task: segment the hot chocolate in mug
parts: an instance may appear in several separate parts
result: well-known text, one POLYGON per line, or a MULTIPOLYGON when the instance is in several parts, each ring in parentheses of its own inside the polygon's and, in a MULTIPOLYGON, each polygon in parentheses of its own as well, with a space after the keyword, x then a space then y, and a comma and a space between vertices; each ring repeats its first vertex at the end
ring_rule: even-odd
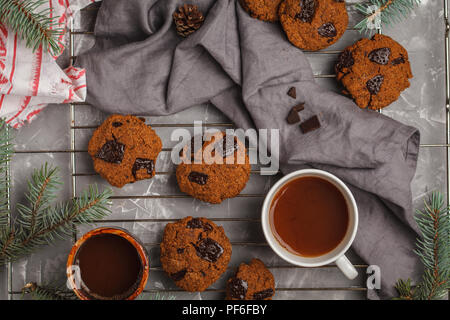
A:
POLYGON ((325 171, 313 169, 304 169, 290 173, 278 181, 269 191, 263 204, 261 221, 264 234, 271 248, 283 259, 295 265, 306 267, 316 267, 335 263, 348 279, 355 279, 358 273, 344 254, 349 249, 356 235, 358 223, 358 210, 354 197, 346 185, 337 177, 325 171))

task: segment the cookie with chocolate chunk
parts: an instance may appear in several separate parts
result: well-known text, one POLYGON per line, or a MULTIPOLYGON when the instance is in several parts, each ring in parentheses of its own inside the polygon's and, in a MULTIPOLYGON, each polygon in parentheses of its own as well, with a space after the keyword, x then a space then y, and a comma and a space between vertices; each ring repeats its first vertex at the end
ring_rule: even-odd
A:
POLYGON ((348 16, 344 1, 334 0, 286 0, 279 5, 279 15, 280 21, 289 41, 298 48, 306 50, 315 51, 328 47, 337 41, 344 33, 348 24, 348 16))
POLYGON ((262 261, 258 259, 253 259, 249 264, 241 263, 236 274, 227 281, 226 292, 226 300, 271 300, 275 292, 275 282, 272 273, 267 269, 262 261))
POLYGON ((163 239, 160 245, 160 260, 163 269, 178 287, 190 292, 203 291, 216 281, 225 272, 231 257, 232 249, 229 240, 225 234, 223 227, 217 225, 213 222, 205 218, 194 218, 189 216, 174 223, 168 223, 165 228, 164 232, 163 239))
POLYGON ((385 107, 397 100, 401 92, 410 86, 409 79, 412 78, 412 74, 407 51, 398 43, 387 35, 376 34, 370 39, 361 39, 351 46, 347 47, 339 56, 335 68, 337 80, 341 82, 345 88, 344 92, 349 94, 360 108, 365 108, 377 110, 385 107))
POLYGON ((136 117, 129 115, 112 115, 105 120, 94 132, 88 146, 88 151, 94 163, 94 170, 98 173, 112 185, 117 187, 121 187, 128 183, 132 183, 139 180, 151 178, 154 176, 155 172, 156 159, 162 148, 161 140, 151 127, 145 124, 145 119, 136 117))
POLYGON ((284 0, 239 0, 240 3, 243 9, 252 17, 263 21, 274 22, 279 20, 278 15, 278 10, 280 3, 284 0))
POLYGON ((186 145, 180 153, 182 162, 178 166, 176 170, 176 178, 181 191, 203 201, 216 204, 220 203, 225 199, 237 196, 244 188, 250 176, 250 172, 251 168, 244 143, 243 143, 235 136, 226 135, 225 132, 218 132, 200 137, 195 144, 196 137, 186 145))

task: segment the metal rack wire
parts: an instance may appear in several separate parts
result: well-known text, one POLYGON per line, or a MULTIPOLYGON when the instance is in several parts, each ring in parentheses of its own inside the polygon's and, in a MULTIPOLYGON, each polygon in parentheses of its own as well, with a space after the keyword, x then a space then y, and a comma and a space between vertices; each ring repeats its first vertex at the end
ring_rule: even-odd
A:
MULTIPOLYGON (((70 154, 71 190, 71 196, 77 197, 77 181, 80 177, 93 176, 97 174, 77 171, 77 159, 76 155, 80 153, 86 153, 87 150, 76 149, 76 138, 78 130, 91 130, 96 128, 96 126, 84 126, 76 124, 77 107, 81 105, 87 105, 84 103, 73 103, 68 105, 70 116, 70 149, 66 150, 36 150, 16 151, 16 153, 59 153, 70 154)), ((446 144, 421 144, 421 148, 446 148, 447 196, 447 200, 450 204, 450 184, 449 173, 450 145, 450 63, 449 55, 450 45, 449 37, 450 27, 448 19, 448 0, 444 0, 445 40, 445 65, 446 87, 446 144)), ((302 287, 276 288, 277 291, 360 291, 364 292, 367 290, 365 286, 350 286, 346 287, 302 287)), ((136 195, 114 196, 111 199, 163 199, 168 198, 172 199, 187 198, 190 196, 184 195, 162 194, 164 195, 136 195)), ((74 30, 73 25, 70 26, 69 43, 70 60, 72 64, 76 57, 75 51, 74 40, 74 36, 88 36, 94 33, 91 31, 74 30)), ((7 267, 8 277, 8 298, 13 300, 15 295, 21 292, 14 291, 12 286, 13 280, 12 265, 10 262, 7 267)), ((162 127, 169 128, 188 127, 192 126, 192 123, 166 123, 162 124, 152 124, 153 128, 162 127)), ((227 221, 242 222, 259 222, 259 219, 235 218, 214 218, 211 220, 221 222, 227 221)), ((264 242, 249 242, 232 242, 232 246, 256 247, 269 246, 264 242)), ((231 123, 227 122, 221 122, 217 123, 205 123, 204 127, 217 127, 226 128, 235 126, 231 123)), ((318 52, 308 52, 308 54, 332 55, 336 55, 341 52, 337 50, 323 50, 318 52)), ((138 221, 144 223, 169 222, 176 219, 149 219, 139 219, 138 221)), ((157 293, 180 292, 180 289, 166 289, 156 290, 152 289, 143 291, 149 293, 157 293)), ((291 265, 271 265, 270 269, 301 269, 303 268, 291 265)), ((135 222, 138 220, 132 219, 108 219, 101 222, 103 223, 114 222, 135 222)), ((263 198, 266 194, 242 194, 237 197, 248 198, 263 198)), ((334 78, 335 74, 316 74, 315 78, 334 78)), ((151 243, 144 243, 147 248, 158 246, 160 245, 156 241, 151 243)), ((171 175, 175 173, 164 171, 157 171, 156 175, 171 175)), ((354 265, 362 271, 368 266, 364 264, 354 265)), ((206 292, 225 292, 221 289, 207 289, 206 292)), ((161 267, 151 267, 150 271, 162 271, 161 267)), ((334 265, 328 265, 320 268, 338 268, 334 265)), ((258 174, 260 170, 252 170, 252 175, 258 174)), ((164 151, 170 152, 171 148, 163 148, 164 151)), ((77 235, 73 234, 73 241, 76 241, 77 235)))

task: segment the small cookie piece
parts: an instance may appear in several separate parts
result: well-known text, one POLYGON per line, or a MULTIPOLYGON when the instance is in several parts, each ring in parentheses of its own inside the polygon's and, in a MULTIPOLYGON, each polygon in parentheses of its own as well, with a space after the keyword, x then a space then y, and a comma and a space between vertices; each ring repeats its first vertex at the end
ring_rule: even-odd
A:
POLYGON ((258 259, 252 259, 250 264, 241 263, 234 277, 230 278, 227 282, 226 291, 226 300, 271 300, 275 292, 275 282, 272 273, 267 269, 262 261, 258 259))
POLYGON ((306 50, 315 51, 328 47, 337 41, 344 33, 348 24, 348 16, 344 2, 333 0, 286 0, 280 4, 279 12, 280 21, 289 41, 298 48, 306 50))
POLYGON ((237 196, 244 188, 250 176, 250 172, 251 168, 244 143, 238 140, 236 136, 226 136, 224 132, 217 132, 200 140, 197 144, 201 144, 201 149, 199 146, 195 147, 194 139, 180 151, 182 163, 177 166, 176 173, 177 181, 181 191, 203 201, 215 204, 221 203, 225 199, 237 196))
POLYGON ((129 115, 112 115, 105 120, 94 132, 88 146, 88 151, 92 158, 94 163, 94 170, 97 172, 113 186, 120 187, 128 183, 132 183, 139 180, 152 178, 155 173, 156 159, 162 148, 161 140, 151 127, 145 124, 145 120, 129 115))
POLYGON ((280 3, 284 0, 239 0, 242 7, 251 17, 264 21, 275 22, 279 20, 278 14, 278 10, 280 3))
POLYGON ((232 249, 231 245, 222 227, 205 218, 194 218, 189 216, 174 223, 168 223, 165 228, 164 232, 163 239, 160 245, 160 260, 163 269, 175 283, 179 287, 189 292, 199 291, 203 291, 216 281, 225 272, 231 257, 232 249))
POLYGON ((397 100, 401 92, 410 86, 408 78, 412 78, 412 74, 407 51, 399 44, 387 35, 376 34, 370 39, 361 39, 351 46, 347 47, 339 56, 335 68, 337 80, 341 82, 345 88, 345 92, 352 96, 356 104, 361 108, 366 108, 375 110, 383 108, 397 100))

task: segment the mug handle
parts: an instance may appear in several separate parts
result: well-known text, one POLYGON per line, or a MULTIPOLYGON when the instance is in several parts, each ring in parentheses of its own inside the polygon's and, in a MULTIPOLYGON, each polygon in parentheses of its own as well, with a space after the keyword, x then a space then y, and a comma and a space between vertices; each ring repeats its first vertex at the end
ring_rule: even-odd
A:
POLYGON ((352 280, 356 278, 358 274, 357 270, 355 268, 345 255, 342 255, 341 257, 336 260, 336 262, 335 262, 338 267, 344 274, 348 279, 352 280))

